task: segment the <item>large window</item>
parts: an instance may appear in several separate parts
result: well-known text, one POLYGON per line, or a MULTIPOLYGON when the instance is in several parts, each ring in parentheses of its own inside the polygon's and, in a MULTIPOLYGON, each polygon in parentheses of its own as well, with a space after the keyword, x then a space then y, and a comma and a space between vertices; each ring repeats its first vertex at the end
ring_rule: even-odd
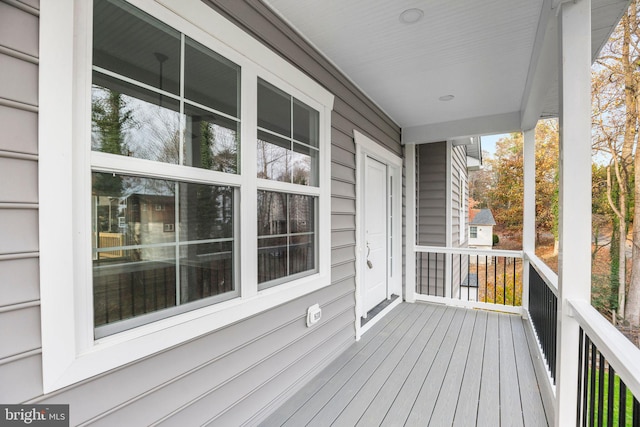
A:
POLYGON ((45 394, 169 348, 330 285, 330 120, 333 96, 304 73, 221 16, 202 0, 135 0, 136 8, 126 0, 58 0, 41 4, 40 116, 40 249, 42 325, 43 387, 45 394))
POLYGON ((92 161, 92 220, 94 323, 99 337, 200 306, 197 302, 206 298, 208 304, 238 295, 234 272, 235 223, 234 188, 222 175, 203 175, 195 182, 177 181, 188 176, 188 169, 194 167, 231 174, 238 173, 240 110, 240 67, 156 19, 121 1, 95 0, 94 5, 92 119, 91 150, 109 155, 92 161), (151 171, 142 169, 131 157, 158 162, 151 171), (177 180, 158 179, 169 174, 177 180), (180 165, 169 170, 164 164, 180 165), (116 164, 118 173, 110 168, 116 164))
POLYGON ((281 283, 289 276, 295 277, 317 271, 316 250, 316 213, 317 197, 295 193, 309 190, 300 186, 318 187, 319 129, 319 112, 263 80, 258 79, 258 133, 257 158, 257 177, 264 179, 258 192, 258 282, 266 287, 281 283), (290 192, 264 191, 276 187, 268 181, 280 181, 290 184, 290 192))

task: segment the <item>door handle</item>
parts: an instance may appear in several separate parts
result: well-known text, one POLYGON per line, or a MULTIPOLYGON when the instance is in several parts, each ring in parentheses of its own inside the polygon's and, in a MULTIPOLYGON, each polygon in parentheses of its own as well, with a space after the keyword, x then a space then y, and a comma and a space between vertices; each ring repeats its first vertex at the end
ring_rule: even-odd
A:
POLYGON ((367 247, 367 260, 366 262, 369 269, 371 269, 373 268, 373 264, 372 263, 369 259, 369 256, 371 251, 369 246, 369 242, 366 243, 367 247))

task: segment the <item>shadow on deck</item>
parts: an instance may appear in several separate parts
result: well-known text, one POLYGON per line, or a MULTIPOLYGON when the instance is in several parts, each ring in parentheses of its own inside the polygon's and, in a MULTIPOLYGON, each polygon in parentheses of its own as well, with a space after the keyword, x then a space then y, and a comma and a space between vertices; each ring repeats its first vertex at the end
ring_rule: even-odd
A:
POLYGON ((522 318, 514 315, 420 303, 411 304, 403 303, 382 319, 356 343, 349 348, 267 419, 261 426, 376 426, 380 425, 399 426, 547 426, 546 409, 539 388, 522 318))

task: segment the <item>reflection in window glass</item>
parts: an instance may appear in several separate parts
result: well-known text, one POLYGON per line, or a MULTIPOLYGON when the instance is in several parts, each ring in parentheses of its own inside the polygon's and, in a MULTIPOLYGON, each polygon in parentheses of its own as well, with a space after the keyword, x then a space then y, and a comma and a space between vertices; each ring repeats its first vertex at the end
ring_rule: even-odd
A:
POLYGON ((93 14, 93 61, 94 65, 130 78, 156 88, 175 94, 179 94, 180 58, 181 54, 180 33, 167 25, 123 1, 95 0, 93 14))
POLYGON ((240 67, 195 41, 121 0, 95 0, 94 17, 94 40, 92 110, 92 150, 173 164, 179 164, 228 173, 238 173, 239 155, 238 143, 240 122, 240 67), (186 118, 180 117, 180 111, 185 111, 186 118))
POLYGON ((240 92, 239 85, 240 67, 193 40, 187 37, 185 49, 185 98, 234 117, 239 117, 239 107, 240 92))
POLYGON ((180 271, 181 293, 181 303, 196 301, 203 298, 223 294, 234 290, 233 273, 233 243, 229 241, 222 242, 184 245, 180 247, 180 271))
POLYGON ((319 112, 259 78, 258 85, 258 128, 257 165, 257 176, 261 178, 317 187, 319 183, 318 176, 319 142, 319 112))
POLYGON ((238 131, 239 123, 235 121, 185 103, 186 126, 184 150, 185 165, 229 173, 238 173, 238 131))
POLYGON ((257 174, 258 178, 262 178, 287 182, 291 182, 291 163, 290 142, 284 139, 262 131, 258 131, 257 154, 257 174))
POLYGON ((94 71, 94 85, 92 89, 92 149, 96 151, 175 164, 179 163, 180 128, 179 102, 174 100, 98 73, 94 71))
POLYGON ((316 197, 258 190, 258 283, 271 282, 265 286, 275 285, 282 282, 275 280, 302 273, 309 274, 317 271, 316 252, 316 197))
POLYGON ((318 147, 319 127, 319 113, 315 110, 301 102, 295 99, 293 101, 293 138, 296 140, 317 148, 318 147))
POLYGON ((180 241, 189 241, 228 238, 233 238, 233 210, 234 206, 233 195, 234 190, 230 187, 216 186, 188 183, 180 183, 179 187, 180 199, 180 241))
POLYGON ((292 118, 291 111, 291 96, 259 78, 258 87, 258 127, 266 129, 289 138, 291 137, 291 122, 292 118))
POLYGON ((187 183, 106 173, 93 172, 92 177, 92 247, 93 251, 94 319, 96 327, 209 297, 232 293, 235 289, 233 278, 233 241, 234 191, 231 187, 187 183))

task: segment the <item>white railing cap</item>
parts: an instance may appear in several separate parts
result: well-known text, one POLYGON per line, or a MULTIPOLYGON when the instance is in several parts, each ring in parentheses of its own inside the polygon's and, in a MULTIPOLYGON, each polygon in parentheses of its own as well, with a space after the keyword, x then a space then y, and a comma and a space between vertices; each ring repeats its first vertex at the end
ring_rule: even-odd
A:
POLYGON ((504 257, 523 258, 523 251, 519 250, 483 250, 472 248, 439 247, 435 246, 422 246, 416 245, 414 249, 415 252, 437 253, 444 254, 455 254, 472 255, 487 256, 491 257, 495 256, 500 257, 504 257))
POLYGON ((640 400, 640 350, 598 312, 589 302, 583 301, 569 300, 568 302, 573 311, 573 315, 590 339, 596 346, 636 398, 640 400))

